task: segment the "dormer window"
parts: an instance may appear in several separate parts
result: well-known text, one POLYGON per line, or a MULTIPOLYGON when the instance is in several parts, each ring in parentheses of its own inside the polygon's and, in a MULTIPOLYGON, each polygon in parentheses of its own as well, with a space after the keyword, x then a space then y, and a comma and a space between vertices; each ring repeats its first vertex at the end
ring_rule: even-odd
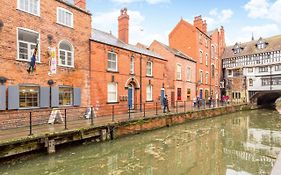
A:
POLYGON ((258 49, 264 49, 268 43, 267 43, 261 38, 260 38, 257 43, 256 46, 258 49))
POLYGON ((234 53, 234 54, 238 54, 242 52, 241 51, 244 49, 237 43, 233 46, 235 47, 232 49, 234 53))

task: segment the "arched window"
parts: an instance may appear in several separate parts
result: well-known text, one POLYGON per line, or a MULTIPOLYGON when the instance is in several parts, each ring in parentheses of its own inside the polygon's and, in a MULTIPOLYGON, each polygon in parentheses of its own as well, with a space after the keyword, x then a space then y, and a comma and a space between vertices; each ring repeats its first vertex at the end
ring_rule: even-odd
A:
POLYGON ((59 63, 57 63, 61 66, 72 67, 74 67, 74 52, 73 47, 69 42, 65 41, 61 41, 59 45, 59 63))

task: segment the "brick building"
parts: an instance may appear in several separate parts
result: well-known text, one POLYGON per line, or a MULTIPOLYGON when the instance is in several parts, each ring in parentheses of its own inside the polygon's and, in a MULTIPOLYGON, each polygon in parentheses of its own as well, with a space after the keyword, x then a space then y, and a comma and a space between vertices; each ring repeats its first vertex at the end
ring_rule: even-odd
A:
POLYGON ((163 57, 168 60, 168 64, 165 65, 165 71, 168 76, 167 75, 165 86, 166 93, 170 99, 170 100, 174 106, 175 102, 176 101, 189 101, 193 100, 196 96, 196 83, 195 85, 196 80, 196 76, 193 75, 196 73, 196 61, 195 61, 190 57, 184 54, 176 49, 174 49, 160 42, 156 41, 155 41, 150 45, 149 49, 158 53, 163 57))
POLYGON ((128 109, 128 105, 133 109, 141 108, 139 107, 145 103, 147 107, 153 105, 160 100, 161 92, 164 82, 164 75, 166 60, 159 55, 146 49, 137 47, 133 45, 129 44, 129 16, 127 13, 127 9, 122 9, 118 21, 118 38, 109 33, 104 32, 93 28, 93 34, 91 38, 90 48, 91 56, 91 103, 95 108, 98 113, 101 110, 109 110, 112 104, 118 104, 117 106, 123 106, 124 109, 128 109))
POLYGON ((2 0, 0 12, 1 27, 0 32, 0 63, 2 67, 0 71, 1 86, 0 95, 1 99, 0 110, 28 109, 69 106, 88 106, 90 101, 89 74, 89 39, 91 36, 91 14, 85 10, 86 7, 85 0, 64 1, 62 0, 23 0, 19 1, 2 0), (38 43, 38 51, 36 57, 36 70, 32 73, 27 73, 31 58, 37 43, 38 43))
POLYGON ((180 21, 171 32, 169 35, 169 43, 170 47, 177 49, 186 54, 191 56, 197 62, 196 67, 197 71, 196 72, 197 81, 196 82, 196 96, 198 96, 202 99, 206 99, 210 96, 219 100, 220 96, 220 87, 219 87, 221 68, 221 58, 225 45, 224 31, 223 27, 214 30, 209 32, 207 30, 207 25, 206 21, 203 21, 201 16, 196 16, 192 25, 186 21, 182 19, 180 21))

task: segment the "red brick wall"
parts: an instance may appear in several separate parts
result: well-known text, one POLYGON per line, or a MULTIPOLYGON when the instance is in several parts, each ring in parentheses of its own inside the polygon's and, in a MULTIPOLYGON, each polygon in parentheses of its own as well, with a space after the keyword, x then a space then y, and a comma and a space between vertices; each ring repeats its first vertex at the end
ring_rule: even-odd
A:
MULTIPOLYGON (((135 74, 134 76, 138 83, 141 84, 140 71, 140 58, 142 58, 142 103, 146 102, 146 88, 150 80, 153 87, 153 102, 147 102, 148 103, 155 103, 160 95, 161 89, 164 82, 164 77, 165 67, 166 61, 161 60, 136 53, 107 45, 93 41, 91 41, 91 105, 92 105, 102 111, 101 106, 106 106, 103 108, 107 109, 110 104, 107 104, 107 84, 112 81, 112 76, 114 76, 114 82, 118 83, 118 103, 115 105, 122 106, 127 109, 128 101, 122 101, 120 97, 123 96, 128 96, 128 91, 125 87, 127 81, 133 76, 130 73, 130 60, 132 53, 134 56, 135 74), (118 64, 118 73, 108 72, 107 69, 107 61, 108 57, 107 55, 109 51, 112 51, 112 48, 116 54, 117 52, 118 64), (153 63, 153 77, 146 77, 146 62, 150 59, 153 63)), ((135 90, 135 99, 134 97, 135 104, 140 104, 140 89, 135 90)))
POLYGON ((40 16, 35 16, 17 9, 17 1, 3 0, 1 2, 0 18, 4 21, 4 27, 0 34, 0 63, 2 67, 0 70, 0 75, 8 78, 6 85, 15 85, 25 83, 37 84, 41 86, 48 86, 47 81, 50 79, 54 80, 56 86, 63 85, 67 85, 81 88, 82 106, 87 106, 89 102, 89 80, 88 82, 89 74, 89 39, 91 35, 91 17, 90 15, 56 0, 41 0, 40 16), (40 33, 40 51, 41 63, 38 63, 36 72, 32 75, 28 74, 26 70, 29 66, 29 62, 18 61, 16 60, 17 56, 17 27, 30 29, 40 33), (47 37, 50 33, 53 37, 53 42, 51 46, 58 49, 58 45, 61 40, 67 40, 74 46, 74 68, 57 67, 57 74, 48 77, 49 65, 49 57, 47 52, 49 45, 47 37), (74 28, 65 27, 56 23, 57 14, 57 7, 62 7, 72 12, 74 16, 74 28))
POLYGON ((196 89, 195 85, 196 77, 194 76, 196 69, 196 63, 180 58, 176 56, 165 48, 165 47, 155 40, 150 46, 150 49, 158 53, 163 57, 168 60, 168 64, 166 64, 165 68, 166 80, 165 82, 166 94, 168 94, 169 101, 171 101, 171 94, 173 91, 175 96, 174 99, 177 100, 177 88, 181 88, 182 90, 182 101, 186 101, 187 99, 187 89, 190 88, 191 90, 191 100, 196 97, 195 96, 196 92, 195 89, 196 89), (182 81, 177 81, 176 78, 176 69, 177 63, 181 64, 182 68, 182 81), (192 72, 191 81, 187 81, 187 67, 190 67, 192 72))

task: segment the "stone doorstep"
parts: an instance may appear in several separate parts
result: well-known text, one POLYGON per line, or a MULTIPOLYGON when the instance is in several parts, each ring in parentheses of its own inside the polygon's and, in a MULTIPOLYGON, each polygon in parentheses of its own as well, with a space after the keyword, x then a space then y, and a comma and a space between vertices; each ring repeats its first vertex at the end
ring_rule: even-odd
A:
POLYGON ((281 175, 281 152, 280 152, 277 158, 271 173, 271 175, 281 175))

